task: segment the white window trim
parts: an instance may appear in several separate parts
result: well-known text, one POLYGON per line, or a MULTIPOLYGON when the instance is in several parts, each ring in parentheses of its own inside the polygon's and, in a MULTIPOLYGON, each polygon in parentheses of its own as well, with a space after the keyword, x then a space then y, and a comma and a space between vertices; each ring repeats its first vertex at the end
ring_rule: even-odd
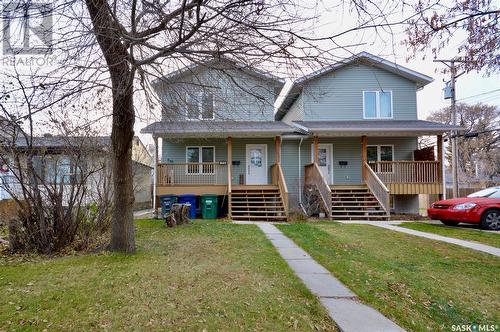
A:
POLYGON ((363 106, 363 119, 392 119, 394 118, 393 105, 393 94, 392 90, 364 90, 362 94, 363 106), (389 117, 381 117, 380 114, 380 92, 388 92, 390 93, 391 105, 391 116, 389 117), (367 93, 375 93, 376 95, 376 99, 375 103, 376 109, 376 116, 374 117, 368 117, 366 116, 365 107, 365 94, 367 93))
POLYGON ((203 118, 203 98, 205 94, 204 92, 200 92, 192 94, 186 92, 186 96, 185 100, 186 104, 184 115, 185 113, 185 119, 188 121, 212 120, 215 120, 215 102, 213 94, 212 95, 212 106, 213 110, 211 118, 203 118), (197 96, 196 97, 198 109, 198 118, 189 118, 188 115, 188 107, 187 102, 188 98, 193 95, 197 96))
MULTIPOLYGON (((186 163, 191 163, 188 161, 188 157, 187 152, 189 148, 198 148, 199 150, 199 159, 198 163, 203 164, 202 159, 202 148, 212 148, 213 150, 213 163, 217 162, 215 161, 216 151, 215 146, 186 146, 185 149, 185 157, 186 163)), ((186 175, 212 175, 216 173, 212 172, 202 172, 202 166, 200 167, 197 173, 192 172, 188 172, 188 165, 186 165, 186 175)))
MULTIPOLYGON (((391 152, 393 162, 395 161, 394 156, 395 153, 394 146, 393 144, 381 144, 377 145, 373 144, 371 145, 367 145, 367 149, 369 147, 376 147, 377 149, 377 161, 380 162, 381 160, 381 147, 384 146, 390 146, 391 148, 392 154, 391 152)), ((377 171, 376 173, 385 174, 390 174, 394 173, 394 171, 388 172, 381 172, 377 171)), ((369 161, 368 162, 369 164, 369 161)))

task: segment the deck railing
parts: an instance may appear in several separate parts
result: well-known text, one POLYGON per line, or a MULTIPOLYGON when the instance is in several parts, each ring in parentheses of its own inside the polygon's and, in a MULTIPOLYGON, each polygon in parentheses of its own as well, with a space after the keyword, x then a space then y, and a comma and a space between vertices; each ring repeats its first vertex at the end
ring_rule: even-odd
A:
POLYGON ((376 162, 369 162, 370 167, 385 184, 394 183, 432 183, 441 182, 440 163, 439 161, 378 161, 376 162))
POLYGON ((377 175, 369 164, 365 163, 363 167, 365 167, 365 172, 366 176, 365 180, 366 184, 372 193, 378 201, 386 213, 390 214, 390 193, 388 189, 382 181, 377 175))
POLYGON ((160 186, 195 185, 227 185, 228 181, 227 168, 227 164, 218 163, 170 163, 158 164, 157 169, 157 185, 160 186))
POLYGON ((271 168, 272 182, 273 184, 278 185, 279 189, 282 199, 286 215, 288 218, 288 190, 283 172, 280 164, 274 164, 271 168))
POLYGON ((332 208, 331 201, 331 189, 327 182, 323 176, 319 167, 315 162, 311 164, 305 165, 305 185, 311 185, 316 187, 320 195, 322 205, 325 210, 327 214, 328 218, 331 218, 331 212, 332 208))

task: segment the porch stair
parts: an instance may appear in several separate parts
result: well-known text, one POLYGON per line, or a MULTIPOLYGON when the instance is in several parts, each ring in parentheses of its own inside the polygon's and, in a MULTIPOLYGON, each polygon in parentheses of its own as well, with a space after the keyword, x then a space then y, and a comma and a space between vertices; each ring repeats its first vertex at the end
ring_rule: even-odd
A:
POLYGON ((331 216, 333 220, 376 220, 381 221, 388 220, 389 217, 383 208, 367 186, 365 185, 357 185, 355 186, 331 186, 331 199, 332 209, 331 216))
POLYGON ((236 186, 232 188, 230 200, 231 214, 233 220, 255 221, 282 222, 286 222, 287 220, 284 204, 278 186, 271 185, 263 186, 254 186, 248 185, 246 186, 236 186))

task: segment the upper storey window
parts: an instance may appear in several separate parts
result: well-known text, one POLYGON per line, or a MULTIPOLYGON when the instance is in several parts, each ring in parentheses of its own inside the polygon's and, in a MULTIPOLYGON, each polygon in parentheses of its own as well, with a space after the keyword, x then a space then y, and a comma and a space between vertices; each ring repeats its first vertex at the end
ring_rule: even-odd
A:
POLYGON ((191 120, 212 120, 215 118, 214 109, 214 104, 213 95, 208 93, 201 93, 197 94, 186 94, 186 119, 191 120))
POLYGON ((388 118, 392 118, 393 116, 392 95, 392 91, 363 91, 363 99, 364 117, 365 119, 388 118))

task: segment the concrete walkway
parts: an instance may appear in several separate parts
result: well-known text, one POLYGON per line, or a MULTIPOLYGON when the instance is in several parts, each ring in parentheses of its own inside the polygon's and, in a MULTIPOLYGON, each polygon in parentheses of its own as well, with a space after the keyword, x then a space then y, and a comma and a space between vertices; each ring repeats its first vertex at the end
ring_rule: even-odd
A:
POLYGON ((327 270, 313 259, 310 255, 298 246, 273 225, 268 223, 255 223, 264 233, 276 248, 283 258, 311 292, 317 296, 328 311, 330 316, 336 323, 341 331, 351 332, 398 331, 405 331, 373 308, 361 303, 353 292, 344 285, 327 270))
POLYGON ((146 209, 142 210, 134 211, 134 219, 145 218, 152 218, 153 213, 153 209, 146 209))
POLYGON ((410 229, 389 224, 389 223, 372 222, 368 224, 391 230, 422 237, 430 239, 449 243, 454 244, 471 249, 478 251, 484 252, 496 256, 500 256, 500 249, 495 247, 475 242, 469 241, 448 237, 443 236, 432 233, 424 232, 410 229))
POLYGON ((450 237, 443 236, 432 233, 419 231, 397 226, 398 225, 405 222, 412 222, 410 221, 367 221, 363 220, 361 221, 335 221, 337 222, 347 224, 358 224, 371 225, 383 228, 408 234, 422 237, 430 239, 449 243, 458 245, 467 248, 483 252, 497 256, 500 256, 500 249, 495 247, 483 244, 476 242, 463 240, 450 237))

